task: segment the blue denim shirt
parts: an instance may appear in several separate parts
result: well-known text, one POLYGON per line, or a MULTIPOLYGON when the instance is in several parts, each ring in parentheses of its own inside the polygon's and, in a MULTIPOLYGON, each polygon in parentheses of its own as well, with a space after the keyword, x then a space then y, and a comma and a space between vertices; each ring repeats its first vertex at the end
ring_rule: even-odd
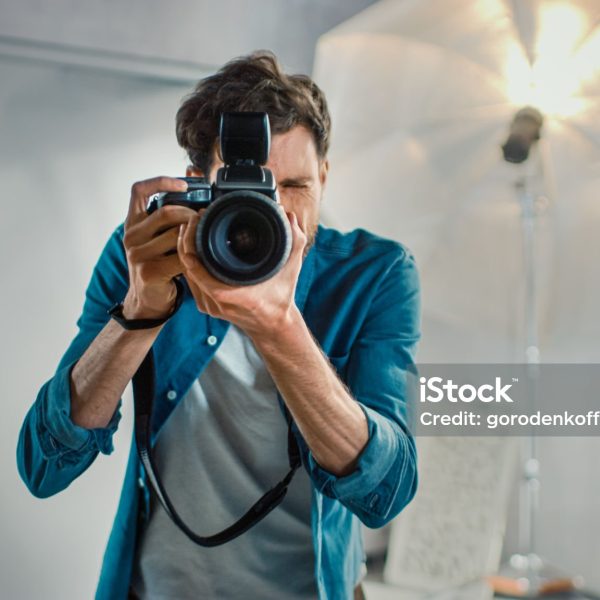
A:
MULTIPOLYGON (((319 466, 296 427, 294 431, 302 454, 302 460, 312 482, 311 515, 315 561, 315 578, 321 600, 346 600, 352 597, 364 559, 359 521, 372 528, 383 526, 405 507, 416 492, 417 478, 415 445, 407 425, 406 392, 407 366, 413 363, 419 332, 419 281, 414 259, 404 246, 359 229, 346 234, 319 225, 315 243, 307 255, 300 273, 295 299, 310 330, 364 412, 368 422, 369 439, 352 473, 339 478, 319 466)), ((42 387, 22 426, 16 456, 20 474, 32 494, 46 498, 64 489, 90 466, 100 451, 106 455, 113 451, 112 438, 120 419, 120 405, 107 427, 90 430, 77 426, 70 420, 70 373, 73 366, 108 321, 107 309, 124 298, 129 285, 121 224, 109 240, 95 268, 78 325, 79 332, 61 360, 55 375, 42 387)), ((153 424, 154 439, 176 405, 214 355, 229 326, 227 322, 200 313, 186 285, 184 302, 176 315, 165 325, 153 345, 157 374, 153 424)), ((126 600, 132 568, 138 521, 147 517, 150 494, 133 442, 118 509, 105 554, 96 596, 100 600, 126 600)))

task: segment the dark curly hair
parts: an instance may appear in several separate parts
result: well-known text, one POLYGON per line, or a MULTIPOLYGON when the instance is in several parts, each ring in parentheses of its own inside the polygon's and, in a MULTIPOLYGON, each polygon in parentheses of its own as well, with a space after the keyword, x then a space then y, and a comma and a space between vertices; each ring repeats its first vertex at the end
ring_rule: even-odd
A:
POLYGON ((272 134, 285 133, 297 125, 302 125, 312 132, 319 160, 326 157, 330 142, 331 120, 324 94, 311 78, 303 74, 288 75, 284 73, 275 55, 269 51, 262 50, 229 61, 216 73, 199 81, 192 93, 184 99, 176 115, 176 134, 179 145, 186 150, 192 165, 208 176, 214 162, 213 150, 217 138, 220 115, 225 111, 263 111, 268 113, 272 134))

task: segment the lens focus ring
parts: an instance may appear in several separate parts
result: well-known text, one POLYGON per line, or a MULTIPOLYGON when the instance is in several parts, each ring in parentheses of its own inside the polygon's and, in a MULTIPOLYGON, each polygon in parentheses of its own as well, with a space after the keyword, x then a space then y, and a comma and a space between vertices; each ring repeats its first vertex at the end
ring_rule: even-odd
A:
POLYGON ((199 258, 212 275, 224 282, 233 285, 252 285, 268 279, 277 273, 287 261, 291 250, 292 236, 288 220, 283 208, 276 202, 264 194, 246 190, 241 190, 227 193, 213 202, 206 211, 199 224, 196 234, 196 247, 199 258))

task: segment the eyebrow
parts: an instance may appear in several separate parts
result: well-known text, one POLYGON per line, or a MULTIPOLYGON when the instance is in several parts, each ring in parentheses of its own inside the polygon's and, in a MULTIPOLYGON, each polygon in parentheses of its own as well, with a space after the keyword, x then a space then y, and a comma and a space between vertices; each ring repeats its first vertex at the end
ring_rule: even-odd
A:
POLYGON ((302 177, 289 177, 283 180, 278 182, 280 186, 291 185, 305 185, 311 182, 313 178, 306 176, 302 177))

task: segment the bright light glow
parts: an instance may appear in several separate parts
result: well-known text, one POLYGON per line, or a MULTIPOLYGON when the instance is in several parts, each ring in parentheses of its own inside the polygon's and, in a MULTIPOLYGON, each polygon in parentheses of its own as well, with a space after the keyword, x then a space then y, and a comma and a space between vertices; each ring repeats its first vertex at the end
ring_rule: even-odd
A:
POLYGON ((508 50, 505 62, 508 98, 517 106, 530 105, 535 106, 545 114, 560 117, 572 116, 586 108, 586 102, 582 96, 585 84, 600 73, 600 33, 588 35, 589 29, 592 25, 584 13, 577 7, 563 1, 541 4, 539 8, 538 34, 534 49, 533 65, 529 64, 524 52, 516 43, 508 50))

